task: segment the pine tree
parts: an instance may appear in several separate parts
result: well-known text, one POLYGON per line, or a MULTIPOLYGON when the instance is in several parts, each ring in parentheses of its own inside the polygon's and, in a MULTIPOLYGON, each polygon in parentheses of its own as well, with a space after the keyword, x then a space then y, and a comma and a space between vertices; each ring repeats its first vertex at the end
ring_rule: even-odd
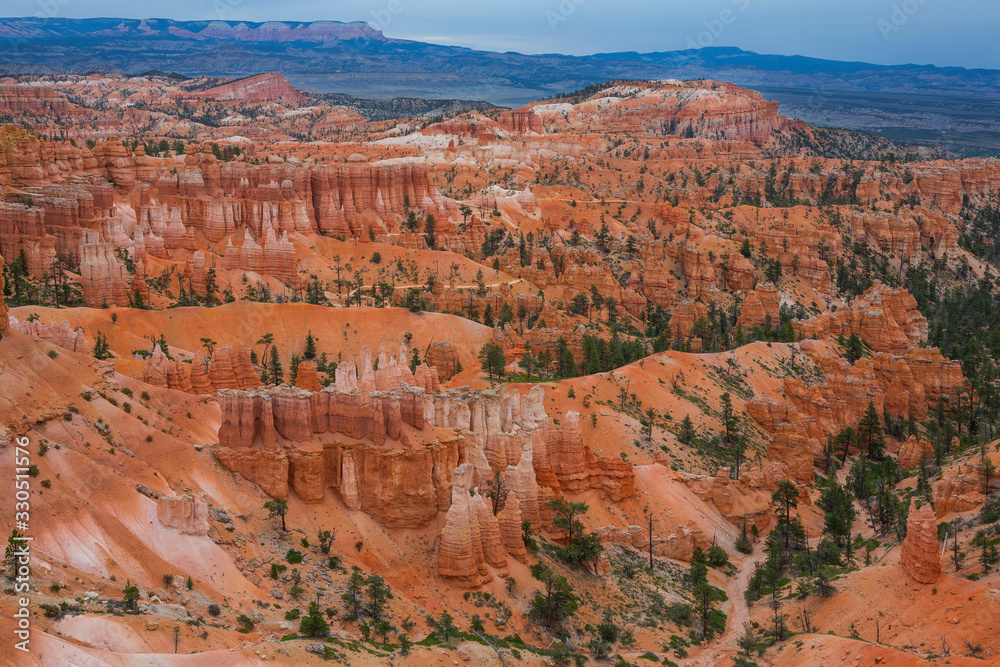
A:
POLYGON ((678 441, 686 445, 693 445, 696 435, 690 415, 686 415, 682 421, 681 424, 680 430, 677 437, 678 441))
POLYGON ((722 420, 724 429, 723 438, 723 443, 733 460, 734 464, 734 478, 738 480, 741 474, 741 469, 744 457, 745 445, 740 429, 739 419, 735 413, 730 395, 727 391, 721 396, 722 408, 722 420))
POLYGON ((885 441, 881 422, 873 402, 870 402, 859 424, 858 429, 859 439, 869 458, 874 461, 881 460, 884 456, 885 441))
POLYGON ((784 534, 785 547, 786 551, 789 549, 789 544, 791 529, 791 511, 797 507, 798 497, 799 494, 795 484, 788 480, 784 480, 778 483, 777 488, 773 493, 771 498, 772 504, 778 511, 778 524, 784 534))
POLYGON ((720 591, 706 582, 700 582, 694 586, 693 597, 696 611, 701 620, 702 626, 701 637, 708 637, 708 624, 715 606, 719 599, 719 595, 720 591))
POLYGON ((136 609, 138 601, 140 598, 140 592, 138 587, 134 585, 128 580, 126 586, 123 590, 123 600, 125 607, 131 610, 136 609))
POLYGON ((302 357, 307 360, 311 360, 315 359, 317 355, 316 346, 316 340, 311 331, 309 331, 306 338, 305 347, 302 357))
POLYGON ((373 573, 366 581, 366 591, 368 602, 366 612, 377 624, 383 617, 388 601, 393 598, 392 592, 381 576, 373 573))
POLYGON ((347 621, 357 621, 360 617, 364 608, 364 589, 366 580, 361 571, 356 565, 352 569, 352 573, 348 581, 345 592, 341 595, 341 599, 346 603, 347 621))
POLYGON ((574 594, 572 586, 568 582, 565 577, 558 575, 545 565, 539 562, 531 566, 531 572, 533 577, 542 583, 543 589, 537 592, 530 605, 530 615, 536 622, 540 622, 547 629, 574 615, 579 607, 580 599, 574 594))
POLYGON ((425 238, 429 248, 434 249, 436 244, 436 222, 434 217, 432 214, 428 214, 425 220, 425 238))
POLYGON ((93 356, 97 359, 103 360, 112 357, 111 352, 106 338, 102 332, 98 331, 96 335, 93 351, 93 356))
POLYGON ((9 570, 9 577, 12 578, 17 574, 17 554, 20 549, 26 543, 21 539, 25 536, 17 530, 13 529, 8 539, 8 543, 5 550, 3 564, 3 570, 9 570))
POLYGON ((495 376, 498 378, 502 376, 507 362, 502 349, 499 345, 492 343, 487 343, 481 349, 479 355, 479 360, 483 369, 487 371, 491 380, 495 376))
POLYGON ((307 615, 303 616, 300 622, 299 634, 308 637, 322 637, 328 635, 328 626, 325 620, 317 602, 314 601, 309 604, 307 615))
POLYGON ((270 349, 270 358, 267 365, 268 369, 268 378, 271 384, 277 385, 282 383, 284 372, 280 361, 278 349, 276 345, 272 345, 270 349))
POLYGON ((853 523, 856 516, 856 511, 852 500, 847 490, 838 483, 835 471, 831 471, 827 486, 823 491, 817 504, 824 512, 824 534, 828 535, 834 539, 838 547, 850 549, 850 541, 853 523))
POLYGON ((846 342, 844 355, 848 362, 853 364, 864 355, 864 346, 857 334, 852 333, 846 342))
POLYGON ((749 540, 747 528, 746 519, 744 518, 741 529, 741 532, 735 544, 736 549, 742 553, 747 554, 752 553, 753 548, 749 540))

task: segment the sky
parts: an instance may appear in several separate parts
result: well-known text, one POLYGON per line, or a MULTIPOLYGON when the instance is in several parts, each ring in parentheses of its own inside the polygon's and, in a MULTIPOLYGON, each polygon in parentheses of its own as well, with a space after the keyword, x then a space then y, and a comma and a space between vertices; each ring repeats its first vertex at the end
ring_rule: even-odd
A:
POLYGON ((1000 26, 1000 4, 995 0, 321 0, 172 0, 167 5, 131 0, 4 0, 2 12, 8 16, 167 18, 182 20, 363 20, 382 30, 387 36, 498 51, 576 54, 622 51, 665 51, 708 46, 734 46, 761 53, 806 56, 883 64, 926 64, 1000 69, 1000 50, 995 45, 1000 26))

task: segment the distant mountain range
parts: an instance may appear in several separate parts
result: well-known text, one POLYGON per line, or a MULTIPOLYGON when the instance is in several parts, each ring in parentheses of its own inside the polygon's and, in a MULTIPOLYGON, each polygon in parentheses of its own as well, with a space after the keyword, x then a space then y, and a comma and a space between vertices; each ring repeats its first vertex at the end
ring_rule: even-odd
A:
POLYGON ((155 69, 183 74, 240 77, 271 71, 281 72, 297 89, 378 98, 397 97, 478 99, 510 107, 613 79, 709 78, 728 81, 759 90, 783 103, 783 111, 806 121, 879 132, 894 138, 918 139, 973 153, 1000 147, 1000 71, 914 65, 887 66, 792 56, 766 55, 722 47, 658 53, 603 53, 580 57, 555 54, 532 55, 494 52, 390 38, 363 22, 274 22, 145 20, 109 18, 80 19, 0 18, 0 74, 24 74, 110 72, 133 74, 155 69), (915 132, 922 136, 900 136, 915 132))

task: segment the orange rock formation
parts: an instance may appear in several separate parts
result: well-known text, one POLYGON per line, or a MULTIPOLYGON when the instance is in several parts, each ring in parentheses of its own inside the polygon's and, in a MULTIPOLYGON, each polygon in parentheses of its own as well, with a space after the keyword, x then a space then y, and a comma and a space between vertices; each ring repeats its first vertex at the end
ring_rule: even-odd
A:
POLYGON ((924 584, 931 584, 938 580, 942 572, 940 560, 940 544, 937 538, 936 516, 933 507, 925 502, 918 510, 915 501, 911 501, 907 523, 907 535, 903 542, 901 555, 903 568, 915 581, 924 584))

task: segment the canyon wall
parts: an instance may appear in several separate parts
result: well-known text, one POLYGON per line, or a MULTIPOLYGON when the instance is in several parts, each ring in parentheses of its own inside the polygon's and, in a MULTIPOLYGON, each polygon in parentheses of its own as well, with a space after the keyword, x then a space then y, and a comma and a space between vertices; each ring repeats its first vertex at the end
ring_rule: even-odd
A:
POLYGON ((548 525, 549 513, 543 504, 554 498, 591 489, 616 502, 635 494, 635 481, 631 463, 594 456, 581 437, 578 413, 568 412, 557 425, 543 410, 544 389, 537 385, 525 396, 504 386, 473 392, 466 388, 437 392, 416 383, 428 375, 423 364, 415 375, 407 368, 405 347, 393 358, 380 349, 378 369, 374 370, 371 351, 362 349, 360 369, 353 360, 338 365, 334 383, 318 392, 286 386, 220 390, 217 395, 223 412, 216 457, 225 467, 260 485, 270 495, 281 498, 292 492, 307 503, 327 502, 327 489, 333 490, 348 509, 364 511, 389 528, 420 528, 445 512, 439 563, 441 574, 468 586, 481 584, 486 564, 502 570, 508 556, 524 558, 519 523, 525 519, 542 528, 548 525), (494 511, 483 494, 497 473, 510 494, 494 511))

